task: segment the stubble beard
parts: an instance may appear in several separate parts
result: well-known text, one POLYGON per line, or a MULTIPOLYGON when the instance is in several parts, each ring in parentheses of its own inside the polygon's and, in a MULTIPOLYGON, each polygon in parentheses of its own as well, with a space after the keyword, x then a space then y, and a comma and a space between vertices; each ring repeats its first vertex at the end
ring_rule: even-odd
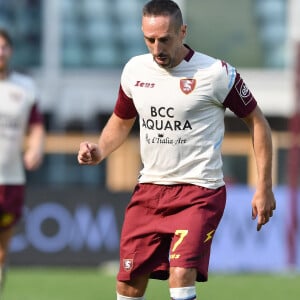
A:
POLYGON ((156 57, 153 56, 153 60, 155 61, 158 66, 164 69, 170 69, 174 67, 174 61, 171 57, 167 56, 166 55, 167 61, 167 63, 163 64, 157 62, 156 57))

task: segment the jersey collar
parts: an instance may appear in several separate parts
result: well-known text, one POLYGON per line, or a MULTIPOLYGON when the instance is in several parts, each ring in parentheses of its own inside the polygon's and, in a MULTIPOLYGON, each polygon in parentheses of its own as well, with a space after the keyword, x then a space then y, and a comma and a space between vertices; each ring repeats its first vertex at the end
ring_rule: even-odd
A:
POLYGON ((190 50, 189 51, 187 54, 184 58, 185 61, 188 62, 189 62, 193 55, 194 55, 195 51, 186 44, 183 45, 190 50))

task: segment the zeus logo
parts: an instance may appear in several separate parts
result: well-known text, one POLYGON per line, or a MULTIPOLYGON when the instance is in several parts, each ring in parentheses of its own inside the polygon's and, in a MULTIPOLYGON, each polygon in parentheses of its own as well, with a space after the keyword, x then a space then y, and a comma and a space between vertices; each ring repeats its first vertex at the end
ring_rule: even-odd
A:
POLYGON ((135 86, 138 87, 150 88, 154 88, 155 87, 155 83, 151 83, 147 82, 136 81, 136 82, 135 86))
POLYGON ((205 243, 212 239, 213 237, 213 233, 214 235, 215 230, 213 230, 211 231, 206 234, 206 238, 204 242, 205 243))

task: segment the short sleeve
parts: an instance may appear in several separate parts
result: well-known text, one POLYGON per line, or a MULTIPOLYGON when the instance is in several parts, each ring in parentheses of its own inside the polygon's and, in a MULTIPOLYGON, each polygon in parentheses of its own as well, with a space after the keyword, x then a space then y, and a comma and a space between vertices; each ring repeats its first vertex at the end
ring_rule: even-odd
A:
POLYGON ((225 108, 228 108, 240 118, 246 117, 248 115, 254 110, 257 105, 257 103, 251 92, 248 88, 244 81, 234 67, 224 61, 218 61, 215 72, 214 78, 212 83, 213 87, 213 92, 214 98, 218 100, 219 103, 222 103, 225 108))
POLYGON ((234 83, 230 91, 226 97, 223 103, 223 105, 227 108, 228 108, 238 116, 238 117, 243 118, 250 114, 256 107, 257 106, 257 102, 248 88, 244 81, 241 77, 239 73, 237 73, 235 79, 234 83))
POLYGON ((137 111, 135 107, 131 92, 132 72, 131 59, 125 66, 122 72, 121 79, 121 83, 119 89, 118 98, 115 106, 114 113, 119 117, 123 119, 129 119, 133 118, 137 116, 137 111))
POLYGON ((133 118, 137 116, 137 111, 135 107, 132 99, 126 95, 121 85, 120 86, 118 96, 118 98, 114 109, 114 113, 119 117, 123 119, 129 119, 133 118))
POLYGON ((32 106, 29 118, 29 123, 30 125, 35 124, 43 123, 44 119, 43 121, 43 116, 39 110, 37 105, 36 103, 32 106))

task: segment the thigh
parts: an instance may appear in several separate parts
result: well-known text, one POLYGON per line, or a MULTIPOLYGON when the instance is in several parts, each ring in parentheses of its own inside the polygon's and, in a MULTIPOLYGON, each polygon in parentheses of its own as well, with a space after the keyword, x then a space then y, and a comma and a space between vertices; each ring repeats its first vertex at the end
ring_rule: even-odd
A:
MULTIPOLYGON (((158 225, 161 219, 157 210, 157 201, 159 201, 159 192, 156 192, 157 186, 144 185, 138 185, 126 210, 121 236, 120 247, 120 269, 117 277, 119 281, 127 281, 146 274, 150 274, 161 269, 165 270, 169 268, 169 252, 171 237, 163 234, 158 231, 158 225)), ((162 279, 168 279, 166 274, 162 279)))
POLYGON ((212 190, 199 187, 191 187, 185 199, 181 199, 187 204, 185 208, 169 218, 169 224, 171 224, 173 232, 173 238, 170 247, 170 267, 193 268, 197 269, 197 280, 202 281, 207 279, 207 276, 211 245, 212 241, 224 211, 226 199, 226 193, 224 187, 216 190, 212 190))

